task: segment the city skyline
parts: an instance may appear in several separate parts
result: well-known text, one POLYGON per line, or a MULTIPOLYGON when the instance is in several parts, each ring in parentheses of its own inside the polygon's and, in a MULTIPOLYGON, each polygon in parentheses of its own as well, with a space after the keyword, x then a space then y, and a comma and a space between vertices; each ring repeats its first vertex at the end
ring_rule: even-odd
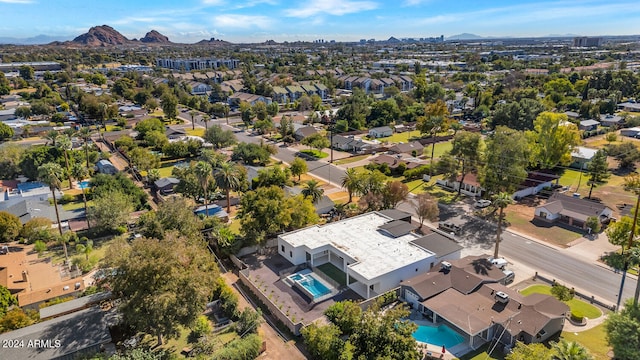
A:
POLYGON ((355 41, 373 38, 380 40, 389 38, 450 36, 462 33, 471 33, 486 37, 533 37, 572 34, 584 36, 607 35, 631 35, 640 33, 640 9, 635 1, 622 0, 618 1, 587 0, 565 1, 518 1, 496 0, 489 4, 466 0, 454 2, 439 0, 402 0, 395 2, 376 0, 309 0, 304 2, 269 0, 188 0, 180 2, 165 0, 150 1, 118 0, 87 5, 78 0, 47 1, 43 0, 0 0, 0 13, 7 14, 0 25, 0 37, 26 38, 41 35, 70 39, 87 31, 90 27, 105 24, 111 26, 130 39, 143 37, 147 31, 154 29, 169 37, 172 42, 192 43, 212 37, 238 43, 262 42, 267 40, 286 41, 310 41, 318 39, 342 41, 355 41))

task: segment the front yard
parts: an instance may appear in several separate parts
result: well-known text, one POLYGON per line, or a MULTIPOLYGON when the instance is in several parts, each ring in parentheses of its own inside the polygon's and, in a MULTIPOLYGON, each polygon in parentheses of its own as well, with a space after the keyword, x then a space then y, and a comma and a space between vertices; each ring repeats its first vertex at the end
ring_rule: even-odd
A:
MULTIPOLYGON (((585 317, 589 319, 594 319, 598 318, 603 315, 601 310, 594 306, 584 301, 574 297, 574 298, 565 302, 570 308, 571 312, 574 312, 582 314, 585 317)), ((525 296, 536 293, 551 295, 551 287, 547 285, 538 284, 540 285, 532 285, 520 291, 521 294, 525 296)))

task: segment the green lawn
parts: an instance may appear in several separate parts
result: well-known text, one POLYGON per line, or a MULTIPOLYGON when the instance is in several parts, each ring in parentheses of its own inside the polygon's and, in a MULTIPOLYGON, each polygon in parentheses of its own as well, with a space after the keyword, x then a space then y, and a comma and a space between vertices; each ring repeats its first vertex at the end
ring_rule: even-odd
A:
POLYGON ((607 343, 606 338, 606 333, 604 323, 591 329, 581 332, 574 333, 572 332, 562 332, 560 337, 569 341, 574 341, 578 342, 587 348, 596 360, 608 360, 611 358, 606 354, 609 352, 610 348, 607 343))
MULTIPOLYGON (((572 312, 575 311, 580 313, 584 316, 590 319, 594 319, 602 316, 602 312, 596 307, 575 297, 573 299, 565 302, 570 308, 572 312)), ((532 285, 520 291, 521 294, 525 296, 535 293, 539 293, 544 294, 551 295, 551 287, 547 285, 532 285)))
POLYGON ((186 134, 192 136, 196 136, 203 137, 205 132, 205 129, 201 128, 197 128, 195 129, 186 129, 186 134))
POLYGON ((342 286, 346 285, 346 274, 338 268, 332 264, 330 263, 326 263, 316 267, 324 273, 329 277, 337 282, 342 286))
POLYGON ((397 143, 402 142, 406 143, 411 141, 420 139, 421 135, 419 130, 415 130, 409 132, 395 133, 391 136, 377 139, 378 141, 383 142, 397 143))
POLYGON ((460 360, 499 360, 504 360, 504 355, 499 350, 495 349, 490 357, 488 356, 489 346, 488 344, 483 346, 477 350, 469 353, 461 357, 460 360))
POLYGON ((424 193, 427 189, 428 183, 421 179, 416 179, 418 180, 413 180, 405 183, 407 186, 410 192, 416 194, 424 193))
POLYGON ((300 153, 303 153, 314 157, 320 159, 325 158, 329 156, 330 155, 326 153, 318 150, 316 149, 308 149, 304 150, 301 150, 300 153))
MULTIPOLYGON (((448 141, 450 142, 439 142, 435 144, 434 153, 434 159, 438 159, 440 157, 445 153, 450 151, 452 148, 452 142, 448 141)), ((433 145, 429 144, 424 147, 423 153, 426 157, 430 159, 431 155, 432 146, 433 145)))
MULTIPOLYGON (((65 211, 72 211, 80 209, 84 209, 84 201, 80 200, 81 201, 70 202, 72 203, 63 204, 62 207, 65 211)), ((92 200, 88 200, 86 205, 90 208, 93 204, 92 200)))

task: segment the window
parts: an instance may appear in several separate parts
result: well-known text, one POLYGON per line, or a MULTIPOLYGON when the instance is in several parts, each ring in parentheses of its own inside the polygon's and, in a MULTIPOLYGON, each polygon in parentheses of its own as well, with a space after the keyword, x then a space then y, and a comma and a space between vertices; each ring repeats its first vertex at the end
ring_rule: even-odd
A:
POLYGON ((289 251, 290 257, 292 257, 292 251, 289 251))
POLYGON ((284 245, 281 245, 281 251, 284 252, 285 252, 285 248, 284 245))

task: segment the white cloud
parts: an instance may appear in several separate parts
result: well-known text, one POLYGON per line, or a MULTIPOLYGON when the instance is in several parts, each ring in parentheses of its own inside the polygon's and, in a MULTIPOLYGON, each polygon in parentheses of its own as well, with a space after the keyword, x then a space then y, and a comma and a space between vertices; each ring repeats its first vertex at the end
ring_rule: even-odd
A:
POLYGON ((405 0, 403 3, 404 6, 415 6, 423 4, 432 1, 430 0, 405 0))
POLYGON ((269 28, 271 25, 271 20, 268 16, 252 15, 226 14, 218 15, 213 18, 214 25, 221 28, 237 28, 246 29, 254 27, 263 28, 269 28))
POLYGON ((18 4, 30 4, 34 2, 33 0, 0 0, 0 3, 18 4))
POLYGON ((379 5, 377 3, 370 1, 333 0, 309 0, 302 6, 298 8, 293 8, 285 10, 286 16, 305 18, 324 13, 337 16, 364 11, 376 9, 379 5))
POLYGON ((221 5, 225 3, 225 1, 223 0, 202 0, 202 3, 205 5, 221 5))
POLYGON ((109 22, 115 25, 126 25, 138 23, 158 23, 170 21, 172 20, 170 18, 162 17, 128 17, 109 22))

